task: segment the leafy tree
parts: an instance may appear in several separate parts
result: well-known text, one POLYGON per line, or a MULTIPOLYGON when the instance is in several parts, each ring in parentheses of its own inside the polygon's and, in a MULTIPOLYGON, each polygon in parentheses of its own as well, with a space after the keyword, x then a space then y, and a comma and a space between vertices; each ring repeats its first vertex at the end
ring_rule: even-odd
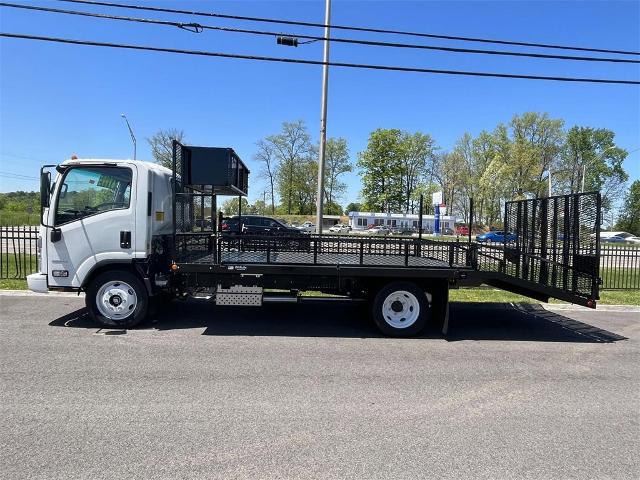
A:
POLYGON ((270 168, 267 176, 274 181, 274 185, 285 208, 285 214, 302 213, 309 209, 309 204, 313 205, 315 201, 315 182, 318 180, 311 175, 314 165, 317 173, 317 163, 315 159, 316 148, 312 145, 310 136, 303 121, 299 120, 294 122, 283 122, 280 134, 267 136, 259 148, 260 162, 266 163, 265 155, 268 155, 270 168))
POLYGON ((586 191, 601 191, 603 198, 603 207, 607 210, 611 208, 616 200, 622 197, 628 176, 623 167, 623 162, 627 155, 625 150, 616 146, 614 142, 615 133, 606 129, 596 129, 585 127, 574 126, 567 133, 563 151, 561 169, 558 176, 559 190, 565 193, 573 193, 581 191, 584 172, 584 183, 586 191))
POLYGON ((404 203, 404 211, 413 213, 416 206, 414 192, 428 171, 433 168, 434 155, 436 149, 435 142, 430 135, 418 132, 411 134, 403 132, 401 140, 401 150, 400 155, 402 183, 404 203))
MULTIPOLYGON (((222 204, 222 211, 224 215, 238 215, 238 197, 234 197, 227 200, 222 204)), ((246 197, 242 197, 242 214, 250 214, 254 213, 254 212, 246 197)))
MULTIPOLYGON (((343 138, 329 138, 326 143, 325 170, 325 197, 327 205, 332 205, 331 211, 335 210, 335 200, 341 196, 346 190, 346 184, 339 179, 340 175, 352 171, 352 166, 349 160, 349 153, 346 140, 343 138)), ((325 208, 328 214, 329 208, 325 208)))
POLYGON ((147 139, 147 141, 151 147, 152 155, 156 163, 171 169, 173 161, 172 162, 173 150, 172 143, 174 139, 179 142, 183 142, 185 136, 183 131, 177 129, 172 128, 164 130, 162 129, 157 131, 153 136, 147 139))
POLYGON ((636 180, 631 185, 626 193, 620 215, 616 225, 616 230, 626 231, 640 237, 640 180, 636 180))
POLYGON ((510 154, 505 165, 504 173, 510 180, 510 189, 511 197, 515 197, 519 192, 537 197, 542 196, 546 191, 546 185, 544 179, 549 169, 556 170, 558 160, 564 138, 563 127, 564 122, 560 119, 550 119, 547 113, 527 112, 520 116, 516 114, 509 124, 508 129, 510 136, 510 154))
POLYGON ((404 203, 403 185, 401 176, 403 168, 401 156, 403 135, 399 129, 378 129, 370 134, 366 150, 360 153, 357 163, 358 167, 362 169, 362 196, 365 206, 368 210, 386 212, 399 211, 404 203))
POLYGON ((349 212, 356 211, 360 211, 364 210, 362 204, 354 202, 350 202, 345 208, 344 213, 346 216, 349 212))
POLYGON ((324 204, 324 212, 322 213, 329 215, 342 215, 343 210, 341 206, 338 204, 334 202, 328 202, 324 204))

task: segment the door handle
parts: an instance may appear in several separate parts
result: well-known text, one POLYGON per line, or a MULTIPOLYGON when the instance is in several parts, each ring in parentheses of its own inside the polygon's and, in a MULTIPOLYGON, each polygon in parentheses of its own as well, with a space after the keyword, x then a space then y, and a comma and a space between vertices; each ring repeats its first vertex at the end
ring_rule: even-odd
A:
POLYGON ((120 231, 120 247, 123 248, 130 248, 131 246, 131 231, 120 231))

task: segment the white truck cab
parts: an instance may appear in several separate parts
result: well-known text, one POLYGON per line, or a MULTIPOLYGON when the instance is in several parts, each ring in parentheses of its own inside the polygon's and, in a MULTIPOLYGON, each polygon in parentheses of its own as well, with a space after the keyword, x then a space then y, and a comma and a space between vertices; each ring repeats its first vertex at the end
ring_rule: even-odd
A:
MULTIPOLYGON (((134 261, 143 261, 152 253, 152 239, 156 236, 171 234, 172 220, 171 170, 153 163, 140 161, 103 159, 81 159, 73 158, 55 167, 57 174, 54 182, 50 184, 50 175, 43 169, 41 180, 42 217, 39 244, 41 248, 39 272, 27 277, 28 286, 32 291, 65 290, 77 291, 88 288, 88 281, 107 266, 122 265, 123 272, 131 268, 134 261)), ((123 298, 115 298, 112 302, 122 304, 123 298)))

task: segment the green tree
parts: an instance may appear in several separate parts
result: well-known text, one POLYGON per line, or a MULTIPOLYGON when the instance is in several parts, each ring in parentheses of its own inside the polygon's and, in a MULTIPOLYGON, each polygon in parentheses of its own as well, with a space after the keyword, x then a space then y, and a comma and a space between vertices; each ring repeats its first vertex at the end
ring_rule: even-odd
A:
POLYGON ((151 137, 146 139, 151 148, 153 158, 155 162, 167 168, 172 169, 173 144, 171 143, 175 140, 182 143, 185 137, 184 132, 178 129, 170 128, 171 129, 159 130, 151 137))
POLYGON ((626 231, 640 237, 640 180, 636 180, 631 185, 626 193, 620 215, 616 225, 616 230, 626 231))
MULTIPOLYGON (((224 215, 238 215, 238 197, 234 197, 227 200, 223 202, 221 209, 224 215)), ((242 197, 242 204, 241 202, 242 210, 242 214, 250 214, 254 213, 252 206, 249 203, 246 197, 242 197)))
POLYGON ((402 180, 402 147, 403 133, 397 129, 378 129, 370 134, 366 150, 359 154, 357 164, 362 171, 362 196, 365 206, 368 210, 384 212, 399 211, 404 203, 404 196, 402 180))
POLYGON ((313 205, 315 201, 315 187, 317 180, 312 174, 313 168, 317 173, 317 163, 315 159, 316 150, 311 142, 311 138, 303 121, 299 120, 294 122, 283 122, 280 134, 269 136, 259 143, 259 160, 265 165, 268 157, 269 161, 269 181, 273 182, 284 208, 286 214, 303 213, 309 209, 309 204, 313 205))
POLYGON ((355 202, 351 202, 346 206, 344 211, 344 215, 348 215, 349 212, 356 211, 362 211, 364 206, 360 203, 355 202))
POLYGON ((585 191, 601 191, 603 199, 603 206, 607 211, 612 207, 616 200, 620 199, 624 193, 624 187, 628 177, 623 167, 623 163, 627 155, 627 151, 616 146, 614 142, 615 134, 611 130, 574 126, 567 133, 563 150, 562 161, 557 178, 560 192, 573 193, 581 191, 584 173, 584 183, 585 191))
POLYGON ((414 192, 423 181, 428 171, 432 170, 436 147, 435 142, 430 135, 417 132, 411 134, 403 132, 401 140, 401 150, 400 155, 402 184, 404 203, 404 211, 413 213, 416 207, 414 192))
MULTIPOLYGON (((335 210, 335 201, 343 195, 346 190, 346 184, 340 180, 339 176, 345 173, 352 171, 352 166, 349 159, 349 154, 346 139, 342 138, 329 138, 326 143, 325 170, 325 199, 327 205, 332 205, 332 211, 335 210)), ((328 214, 328 208, 325 209, 328 214)))
POLYGON ((543 196, 546 192, 547 187, 544 181, 549 169, 556 170, 564 138, 563 126, 565 121, 558 119, 550 119, 547 113, 527 112, 521 115, 515 115, 509 124, 508 129, 510 136, 510 155, 506 162, 504 172, 511 184, 510 192, 513 199, 519 192, 537 197, 543 196))

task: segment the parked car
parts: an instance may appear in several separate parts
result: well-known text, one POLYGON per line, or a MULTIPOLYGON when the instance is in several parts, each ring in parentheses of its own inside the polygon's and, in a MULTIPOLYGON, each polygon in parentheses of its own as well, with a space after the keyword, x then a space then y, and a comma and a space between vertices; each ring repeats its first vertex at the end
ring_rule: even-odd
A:
POLYGON ((199 229, 203 229, 207 230, 212 228, 212 221, 211 217, 208 216, 204 218, 196 218, 194 222, 195 227, 199 229))
POLYGON ((394 227, 390 229, 390 233, 393 235, 401 235, 410 236, 414 234, 417 230, 416 228, 404 226, 405 227, 394 227))
POLYGON ((445 235, 453 235, 455 234, 452 228, 447 227, 442 230, 442 233, 445 235))
POLYGON ((631 236, 633 237, 627 237, 626 240, 625 238, 626 242, 630 243, 634 245, 640 245, 640 237, 636 236, 631 236))
POLYGON ((490 243, 494 242, 501 243, 508 243, 516 241, 516 234, 509 232, 505 233, 504 231, 491 231, 476 236, 476 241, 480 243, 490 243))
POLYGON ((310 221, 306 221, 300 225, 295 227, 296 228, 305 233, 314 233, 316 232, 316 228, 315 224, 310 221))
POLYGON ((627 242, 631 237, 625 237, 617 235, 607 238, 605 241, 609 243, 627 243, 627 242))
POLYGON ((388 227, 387 227, 383 225, 373 225, 373 226, 367 229, 366 233, 369 235, 388 235, 391 233, 388 227))
POLYGON ((344 224, 336 224, 329 228, 329 232, 334 233, 349 233, 352 229, 352 227, 348 225, 344 224))
POLYGON ((456 227, 456 233, 459 235, 465 236, 469 234, 469 230, 468 226, 464 225, 460 225, 456 227))
POLYGON ((240 217, 236 216, 224 218, 222 221, 221 230, 222 234, 236 235, 239 233, 251 235, 278 235, 295 236, 303 233, 300 229, 286 225, 284 222, 273 218, 255 215, 242 215, 241 222, 241 230, 239 227, 240 217))

